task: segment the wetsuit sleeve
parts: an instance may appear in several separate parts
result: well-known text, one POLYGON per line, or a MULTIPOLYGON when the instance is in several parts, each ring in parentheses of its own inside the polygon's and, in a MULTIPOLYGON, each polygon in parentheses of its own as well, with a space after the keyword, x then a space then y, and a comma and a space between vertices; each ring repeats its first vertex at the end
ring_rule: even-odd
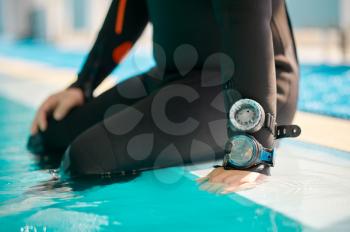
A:
POLYGON ((81 70, 78 74, 77 80, 69 87, 76 87, 82 89, 86 98, 87 99, 91 98, 93 91, 113 70, 132 47, 133 45, 140 36, 148 22, 148 13, 146 4, 146 0, 113 0, 110 7, 102 27, 92 48, 81 70))
MULTIPOLYGON (((212 0, 213 7, 215 15, 219 24, 222 43, 222 51, 228 55, 233 59, 235 71, 232 77, 222 77, 223 81, 231 79, 233 88, 238 91, 245 98, 253 99, 260 103, 266 112, 276 116, 277 94, 272 31, 270 25, 272 14, 272 0, 212 0)), ((273 135, 265 128, 252 135, 263 145, 268 148, 273 148, 273 135)), ((226 68, 222 64, 222 69, 226 68)), ((224 69, 222 73, 226 73, 224 69)))

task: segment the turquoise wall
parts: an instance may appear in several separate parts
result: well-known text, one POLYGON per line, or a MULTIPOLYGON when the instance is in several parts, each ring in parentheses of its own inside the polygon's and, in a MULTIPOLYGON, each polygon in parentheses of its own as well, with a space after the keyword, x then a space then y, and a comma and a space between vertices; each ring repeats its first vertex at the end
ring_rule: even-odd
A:
POLYGON ((339 18, 340 0, 286 0, 289 9, 293 24, 293 26, 298 27, 336 27, 339 23, 339 18))

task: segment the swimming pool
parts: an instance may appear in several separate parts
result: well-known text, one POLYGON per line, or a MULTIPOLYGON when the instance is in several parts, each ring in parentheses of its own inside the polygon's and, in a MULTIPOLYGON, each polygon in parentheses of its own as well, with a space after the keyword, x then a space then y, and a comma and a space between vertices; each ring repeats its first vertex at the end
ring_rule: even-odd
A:
MULTIPOLYGON (((0 97, 0 231, 188 231, 329 231, 348 231, 350 227, 350 181, 350 153, 296 141, 286 140, 277 151, 277 166, 273 168, 271 179, 254 189, 225 196, 214 195, 200 190, 194 179, 207 173, 212 168, 212 163, 186 167, 179 167, 141 173, 139 177, 127 180, 112 181, 107 179, 90 181, 57 180, 47 164, 26 151, 25 147, 29 126, 34 113, 34 104, 22 105, 26 97, 34 98, 33 92, 35 88, 28 81, 4 78, 0 74, 0 82, 17 94, 16 101, 6 95, 0 97), (11 80, 9 85, 5 80, 11 80)), ((334 116, 347 118, 350 91, 347 91, 349 78, 349 67, 313 66, 302 66, 303 78, 301 82, 301 100, 298 108, 309 112, 325 113, 334 116), (331 97, 332 102, 322 101, 319 106, 312 103, 320 97, 320 91, 326 97, 331 93, 335 93, 334 85, 342 88, 341 94, 331 97), (321 87, 315 89, 312 83, 319 79, 321 87), (334 107, 339 103, 344 107, 334 107)), ((84 58, 82 54, 58 51, 57 49, 39 44, 33 46, 26 43, 8 46, 0 43, 0 55, 35 61, 56 67, 78 68, 84 58)), ((133 63, 129 61, 116 71, 118 76, 130 76, 133 63)), ((149 59, 144 59, 140 64, 147 68, 149 59)))

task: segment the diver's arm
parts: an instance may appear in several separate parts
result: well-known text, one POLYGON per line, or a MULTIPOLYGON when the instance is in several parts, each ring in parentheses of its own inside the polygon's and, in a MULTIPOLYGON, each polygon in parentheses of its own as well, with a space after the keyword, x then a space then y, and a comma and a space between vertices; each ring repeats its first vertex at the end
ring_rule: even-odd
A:
MULTIPOLYGON (((272 15, 272 4, 271 0, 212 0, 213 8, 219 24, 221 32, 222 44, 222 51, 228 55, 233 59, 235 70, 233 77, 233 87, 245 98, 249 98, 255 100, 260 103, 266 112, 276 116, 277 95, 272 34, 270 23, 272 15)), ((264 128, 253 135, 265 148, 273 148, 273 142, 274 138, 272 134, 269 130, 264 128)), ((222 78, 227 81, 227 76, 222 78)))
POLYGON ((102 27, 92 48, 80 72, 79 72, 77 81, 73 83, 70 87, 76 87, 83 90, 85 98, 91 98, 93 90, 109 75, 127 53, 143 31, 148 21, 148 14, 145 0, 113 0, 110 7, 102 27))

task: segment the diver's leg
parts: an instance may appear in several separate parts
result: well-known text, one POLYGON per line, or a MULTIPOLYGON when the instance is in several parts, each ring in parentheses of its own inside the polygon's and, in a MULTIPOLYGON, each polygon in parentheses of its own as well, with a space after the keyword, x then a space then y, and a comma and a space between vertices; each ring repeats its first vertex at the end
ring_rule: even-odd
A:
MULTIPOLYGON (((63 163, 63 167, 72 173, 78 175, 109 173, 118 173, 126 171, 151 169, 217 159, 223 157, 223 148, 227 139, 226 118, 220 85, 212 86, 202 85, 201 72, 193 71, 186 78, 172 82, 144 99, 97 124, 79 136, 71 145, 67 151, 63 163)), ((220 76, 219 71, 208 74, 219 80, 220 76)))
POLYGON ((277 83, 277 124, 291 124, 295 114, 297 106, 299 75, 299 68, 292 29, 289 20, 284 0, 273 0, 273 14, 271 24, 273 37, 274 51, 277 83))
POLYGON ((116 104, 128 106, 142 99, 147 95, 147 91, 145 90, 143 82, 144 76, 141 75, 136 77, 131 78, 120 83, 83 105, 72 110, 64 119, 57 121, 51 117, 48 118, 48 126, 47 130, 30 137, 28 143, 28 149, 34 153, 52 155, 61 155, 72 141, 80 134, 88 128, 101 121, 107 116, 117 112, 122 109, 112 106, 116 104))

